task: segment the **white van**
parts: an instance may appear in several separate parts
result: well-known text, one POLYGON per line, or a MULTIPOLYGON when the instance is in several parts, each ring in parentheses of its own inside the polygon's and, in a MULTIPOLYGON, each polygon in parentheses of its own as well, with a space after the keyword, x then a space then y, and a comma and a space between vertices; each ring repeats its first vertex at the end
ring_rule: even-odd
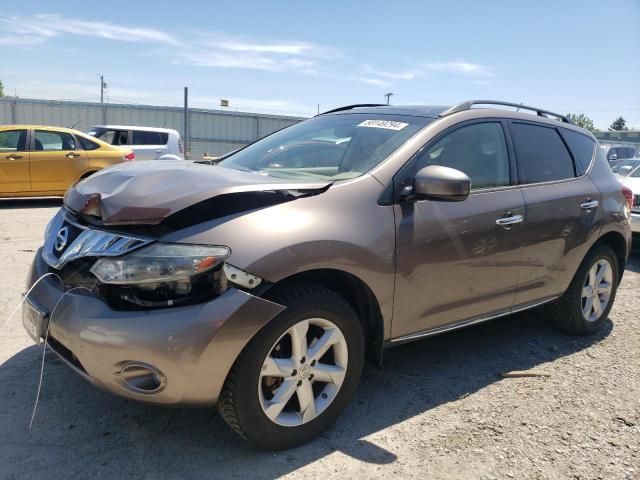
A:
POLYGON ((153 160, 157 159, 180 160, 184 160, 184 149, 182 140, 179 133, 172 129, 149 127, 114 125, 98 125, 91 128, 88 134, 112 145, 125 146, 134 151, 136 160, 153 160))

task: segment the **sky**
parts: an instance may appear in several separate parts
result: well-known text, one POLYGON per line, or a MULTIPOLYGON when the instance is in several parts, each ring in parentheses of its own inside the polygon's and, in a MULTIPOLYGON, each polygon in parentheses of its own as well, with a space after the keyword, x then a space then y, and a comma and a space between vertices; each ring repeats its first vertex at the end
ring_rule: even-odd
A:
POLYGON ((99 75, 104 75, 108 102, 182 106, 184 85, 189 87, 191 107, 220 108, 220 99, 229 99, 230 110, 310 116, 337 106, 358 103, 383 103, 385 93, 392 92, 391 103, 451 105, 469 99, 494 99, 527 104, 562 113, 583 113, 593 119, 597 128, 604 129, 621 114, 630 126, 640 130, 640 0, 533 0, 525 2, 489 0, 405 1, 210 1, 155 2, 112 0, 108 2, 5 0, 0 3, 0 78, 7 94, 30 98, 100 101, 99 75))

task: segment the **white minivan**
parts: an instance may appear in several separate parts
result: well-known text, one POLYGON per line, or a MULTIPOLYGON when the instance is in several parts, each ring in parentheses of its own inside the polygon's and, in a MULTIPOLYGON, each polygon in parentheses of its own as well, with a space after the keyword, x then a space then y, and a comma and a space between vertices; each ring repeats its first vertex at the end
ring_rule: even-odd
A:
POLYGON ((134 151, 136 160, 154 160, 158 159, 177 160, 184 160, 184 152, 183 143, 179 133, 175 130, 163 128, 134 126, 112 125, 98 125, 91 128, 88 134, 112 145, 125 146, 134 151))

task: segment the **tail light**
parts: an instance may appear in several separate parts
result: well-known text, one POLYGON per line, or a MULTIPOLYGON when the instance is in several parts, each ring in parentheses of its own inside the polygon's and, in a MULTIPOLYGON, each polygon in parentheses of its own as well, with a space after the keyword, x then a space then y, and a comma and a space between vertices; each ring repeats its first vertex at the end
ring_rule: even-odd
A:
POLYGON ((627 202, 629 209, 633 209, 633 201, 634 197, 633 192, 631 189, 626 186, 622 185, 622 192, 627 202))
POLYGON ((123 161, 131 161, 135 160, 135 153, 132 151, 123 157, 123 161))
POLYGON ((182 138, 179 138, 178 141, 179 152, 182 154, 184 154, 184 150, 182 138))

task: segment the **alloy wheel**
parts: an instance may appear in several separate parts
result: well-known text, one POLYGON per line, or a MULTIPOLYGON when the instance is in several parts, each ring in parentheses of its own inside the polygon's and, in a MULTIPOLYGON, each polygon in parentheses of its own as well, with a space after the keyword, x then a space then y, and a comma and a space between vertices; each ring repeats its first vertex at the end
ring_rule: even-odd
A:
POLYGON ((609 261, 604 258, 600 258, 594 263, 590 269, 583 285, 581 301, 582 303, 582 313, 585 320, 589 322, 593 322, 597 321, 608 306, 611 296, 613 285, 613 270, 609 261))
POLYGON ((343 334, 335 324, 328 320, 320 318, 301 320, 289 328, 275 343, 271 348, 261 367, 258 390, 261 407, 268 418, 275 423, 284 426, 298 426, 309 422, 318 417, 333 401, 339 392, 345 377, 348 361, 348 347, 343 334))

